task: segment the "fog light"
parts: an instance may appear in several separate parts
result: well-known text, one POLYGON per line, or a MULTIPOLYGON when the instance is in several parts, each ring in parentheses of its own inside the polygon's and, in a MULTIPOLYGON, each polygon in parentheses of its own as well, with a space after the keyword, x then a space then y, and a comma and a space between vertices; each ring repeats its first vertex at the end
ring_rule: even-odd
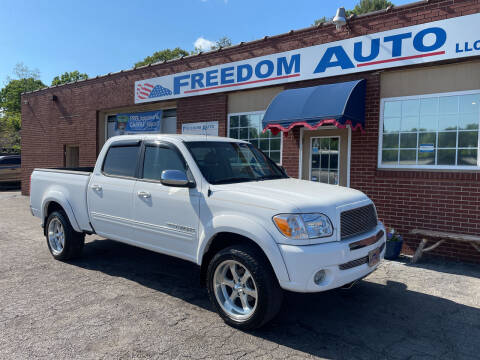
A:
POLYGON ((314 276, 314 280, 315 284, 319 285, 325 278, 326 273, 325 272, 324 270, 319 270, 314 276))

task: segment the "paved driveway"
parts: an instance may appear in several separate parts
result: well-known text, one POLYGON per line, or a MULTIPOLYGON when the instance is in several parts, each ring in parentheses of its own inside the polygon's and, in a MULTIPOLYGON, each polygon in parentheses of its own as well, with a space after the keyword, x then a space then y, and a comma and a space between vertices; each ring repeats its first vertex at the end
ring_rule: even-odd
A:
POLYGON ((332 359, 480 359, 480 270, 476 265, 425 263, 414 266, 401 262, 385 262, 378 270, 352 289, 311 295, 287 294, 281 313, 273 322, 264 328, 250 333, 238 331, 226 326, 212 310, 205 290, 198 285, 198 267, 189 263, 93 236, 88 237, 83 258, 67 263, 54 261, 48 252, 38 220, 29 214, 28 199, 15 192, 0 192, 0 359, 52 358, 59 359, 82 358, 155 358, 170 359, 183 358, 206 359, 301 358, 318 357, 332 359))

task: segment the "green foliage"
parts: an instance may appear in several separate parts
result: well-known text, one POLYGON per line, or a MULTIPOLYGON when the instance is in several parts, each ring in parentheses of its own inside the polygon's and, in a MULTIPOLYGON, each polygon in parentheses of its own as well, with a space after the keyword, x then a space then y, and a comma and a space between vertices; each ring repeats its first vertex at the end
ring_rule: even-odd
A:
POLYGON ((216 41, 215 45, 211 47, 211 50, 216 50, 220 48, 223 48, 232 46, 232 42, 231 41, 228 37, 225 36, 216 41))
POLYGON ((208 51, 217 50, 221 48, 224 48, 232 46, 232 44, 231 39, 225 36, 216 41, 214 45, 209 48, 211 49, 203 49, 195 47, 195 48, 191 53, 191 55, 195 55, 198 54, 203 51, 208 51))
POLYGON ((379 10, 385 9, 390 6, 394 6, 393 5, 390 1, 386 0, 360 0, 360 2, 355 6, 353 10, 350 10, 346 11, 347 16, 350 16, 351 14, 358 15, 367 13, 379 10))
POLYGON ((322 18, 315 20, 313 26, 317 26, 324 23, 331 21, 331 18, 328 18, 324 16, 322 18))
POLYGON ((81 80, 84 80, 88 79, 88 75, 85 73, 81 73, 80 74, 78 70, 76 70, 72 72, 66 72, 63 74, 54 77, 51 84, 52 86, 64 84, 81 80))
POLYGON ((156 52, 152 55, 147 57, 143 60, 135 63, 135 67, 139 67, 163 61, 166 61, 182 57, 183 56, 187 56, 190 54, 186 51, 178 47, 174 49, 166 49, 156 52))
POLYGON ((6 86, 0 90, 0 108, 6 113, 16 113, 21 111, 21 93, 31 91, 37 90, 46 86, 41 81, 30 77, 31 78, 12 79, 8 82, 6 86))
POLYGON ((13 71, 16 78, 7 77, 7 83, 0 91, 0 147, 9 149, 20 150, 21 109, 21 94, 25 92, 37 90, 46 86, 39 80, 40 73, 38 69, 30 69, 22 63, 17 63, 13 71))
MULTIPOLYGON (((358 15, 367 13, 379 10, 385 9, 388 7, 394 5, 390 1, 386 0, 362 0, 351 10, 346 10, 346 15, 349 16, 353 14, 358 15)), ((332 18, 328 18, 324 16, 322 18, 315 20, 313 25, 317 26, 323 23, 328 22, 332 20, 332 18)))
POLYGON ((18 112, 16 113, 3 114, 0 117, 0 148, 13 149, 11 150, 20 151, 20 136, 21 120, 21 116, 18 112))

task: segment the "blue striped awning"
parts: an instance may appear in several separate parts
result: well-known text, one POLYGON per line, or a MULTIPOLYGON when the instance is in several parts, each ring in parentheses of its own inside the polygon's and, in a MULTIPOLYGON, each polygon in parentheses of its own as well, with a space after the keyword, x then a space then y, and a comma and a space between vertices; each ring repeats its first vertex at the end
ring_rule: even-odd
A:
POLYGON ((272 101, 267 109, 262 122, 264 131, 270 130, 275 134, 281 131, 285 133, 297 126, 303 126, 313 130, 325 124, 333 125, 340 128, 343 128, 349 125, 354 129, 360 129, 363 131, 365 124, 365 88, 366 81, 363 79, 354 81, 322 85, 311 87, 285 90, 277 95, 272 101))

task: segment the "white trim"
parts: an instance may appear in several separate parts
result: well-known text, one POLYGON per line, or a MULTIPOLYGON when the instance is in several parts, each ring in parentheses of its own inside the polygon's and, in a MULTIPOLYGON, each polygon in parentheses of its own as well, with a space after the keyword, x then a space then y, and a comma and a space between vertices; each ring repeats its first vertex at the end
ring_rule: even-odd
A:
MULTIPOLYGON (((380 100, 379 135, 377 157, 377 167, 380 169, 405 169, 440 170, 480 170, 480 109, 479 112, 479 129, 477 129, 478 133, 479 133, 477 145, 477 166, 453 165, 399 165, 401 164, 393 165, 382 165, 383 128, 384 114, 384 105, 386 101, 414 100, 418 100, 430 98, 436 98, 450 96, 455 96, 480 94, 480 89, 478 90, 472 90, 426 94, 409 96, 382 98, 380 100)), ((456 157, 457 159, 458 147, 458 142, 457 140, 456 153, 456 157)), ((435 160, 437 157, 437 146, 435 145, 436 150, 435 153, 435 160)), ((438 129, 434 131, 438 134, 439 130, 438 129)), ((458 128, 456 132, 458 137, 458 128)), ((417 149, 418 147, 418 138, 417 140, 417 149)))
MULTIPOLYGON (((341 152, 341 136, 337 135, 330 136, 326 135, 324 136, 314 136, 310 137, 310 146, 309 150, 310 154, 309 159, 309 171, 308 178, 311 182, 312 181, 311 177, 312 173, 312 162, 313 150, 312 152, 313 139, 317 139, 328 138, 328 139, 337 138, 338 140, 338 151, 337 155, 338 157, 337 164, 338 184, 331 184, 334 185, 339 185, 340 183, 340 178, 341 174, 340 174, 341 152)), ((321 160, 320 158, 320 162, 321 164, 321 160)), ((329 169, 330 171, 330 166, 329 169)))
MULTIPOLYGON (((227 113, 227 120, 226 137, 229 137, 230 127, 230 118, 231 116, 250 115, 264 115, 266 111, 266 110, 262 111, 253 111, 245 112, 227 113)), ((283 134, 281 134, 280 137, 280 160, 279 165, 282 165, 283 157, 283 134)))

